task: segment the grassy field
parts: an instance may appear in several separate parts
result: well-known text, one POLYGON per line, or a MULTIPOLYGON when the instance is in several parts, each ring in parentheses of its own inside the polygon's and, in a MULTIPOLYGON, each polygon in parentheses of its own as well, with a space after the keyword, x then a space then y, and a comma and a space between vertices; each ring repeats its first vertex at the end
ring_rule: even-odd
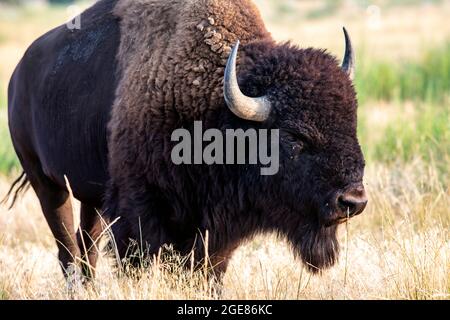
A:
MULTIPOLYGON (((448 234, 450 219, 448 212, 450 204, 449 191, 440 180, 436 169, 420 161, 415 161, 402 167, 379 165, 369 167, 366 180, 370 199, 370 204, 366 212, 342 228, 340 233, 342 252, 339 264, 320 276, 311 276, 294 258, 285 242, 272 236, 261 236, 246 244, 236 252, 225 278, 222 298, 237 299, 450 299, 450 245, 448 234)), ((205 299, 216 298, 202 272, 192 273, 180 270, 181 260, 175 256, 170 263, 156 264, 139 280, 117 277, 111 265, 111 258, 100 258, 97 279, 92 286, 85 288, 81 287, 73 293, 68 292, 58 264, 54 242, 41 214, 35 195, 29 192, 14 210, 7 212, 5 208, 0 208, 0 297, 17 299, 181 299, 205 299)), ((7 190, 7 183, 0 183, 0 193, 7 190)))
MULTIPOLYGON (((356 299, 450 299, 450 174, 450 23, 450 1, 381 0, 369 1, 292 1, 258 0, 263 16, 274 37, 281 41, 289 40, 303 47, 315 46, 327 49, 338 57, 342 57, 343 45, 342 24, 349 29, 356 47, 358 66, 355 83, 360 103, 359 114, 359 135, 367 162, 366 183, 369 195, 369 204, 365 213, 341 228, 342 255, 339 264, 320 276, 310 276, 294 258, 284 240, 268 235, 258 237, 239 249, 235 255, 225 279, 224 298, 241 299, 356 299)), ((0 205, 0 299, 69 298, 58 264, 54 242, 42 215, 36 197, 29 191, 12 212, 0 205)), ((0 173, 0 197, 6 193, 9 182, 20 169, 9 141, 6 111, 6 89, 9 77, 27 46, 39 35, 66 20, 69 15, 64 7, 40 7, 26 8, 0 7, 0 173)), ((117 277, 105 256, 100 261, 98 278, 92 286, 78 289, 70 297, 80 299, 130 298, 134 299, 179 298, 215 298, 203 274, 180 271, 180 259, 174 256, 171 265, 157 263, 139 280, 117 277)))

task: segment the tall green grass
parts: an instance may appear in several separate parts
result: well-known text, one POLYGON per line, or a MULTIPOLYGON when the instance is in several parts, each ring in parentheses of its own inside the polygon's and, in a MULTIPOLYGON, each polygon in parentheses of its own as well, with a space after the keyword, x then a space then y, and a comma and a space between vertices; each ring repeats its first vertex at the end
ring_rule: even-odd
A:
POLYGON ((370 108, 377 108, 376 104, 372 104, 367 106, 362 106, 359 119, 359 136, 365 157, 368 162, 399 163, 404 163, 412 161, 419 158, 428 163, 433 163, 444 179, 450 174, 450 107, 442 105, 423 104, 418 104, 414 105, 415 111, 413 116, 403 117, 401 108, 394 106, 391 107, 397 110, 394 118, 379 132, 372 132, 376 129, 370 116, 370 108), (381 137, 375 140, 371 137, 376 134, 381 137))
POLYGON ((424 101, 428 103, 442 103, 450 97, 450 40, 440 47, 429 49, 424 52, 418 61, 378 61, 368 60, 363 58, 357 69, 356 86, 359 98, 362 104, 368 100, 403 101, 407 100, 424 101))
POLYGON ((355 84, 360 104, 360 111, 359 134, 366 158, 370 161, 390 163, 411 161, 416 158, 421 158, 430 163, 434 163, 445 179, 450 172, 450 41, 439 47, 433 48, 424 51, 420 58, 415 61, 372 61, 362 58, 358 68, 355 84), (383 137, 375 142, 372 138, 371 122, 377 120, 371 119, 371 108, 376 108, 376 101, 382 101, 389 102, 395 110, 395 120, 391 122, 378 133, 383 137), (412 104, 414 108, 414 116, 405 118, 403 114, 404 109, 397 107, 406 103, 412 104))

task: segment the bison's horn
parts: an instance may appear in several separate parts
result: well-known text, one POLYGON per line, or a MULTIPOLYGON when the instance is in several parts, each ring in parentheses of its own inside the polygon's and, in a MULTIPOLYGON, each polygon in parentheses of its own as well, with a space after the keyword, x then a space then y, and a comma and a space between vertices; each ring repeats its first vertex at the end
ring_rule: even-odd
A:
POLYGON ((239 40, 233 49, 226 65, 224 81, 224 98, 229 109, 237 116, 243 119, 253 121, 262 122, 268 119, 271 109, 271 105, 266 96, 256 98, 252 98, 247 96, 242 93, 239 87, 237 78, 236 65, 237 56, 239 45, 239 40))
POLYGON ((342 64, 342 68, 348 75, 351 80, 353 80, 354 76, 355 68, 355 56, 352 45, 351 40, 345 27, 343 29, 345 37, 345 54, 344 59, 342 64))

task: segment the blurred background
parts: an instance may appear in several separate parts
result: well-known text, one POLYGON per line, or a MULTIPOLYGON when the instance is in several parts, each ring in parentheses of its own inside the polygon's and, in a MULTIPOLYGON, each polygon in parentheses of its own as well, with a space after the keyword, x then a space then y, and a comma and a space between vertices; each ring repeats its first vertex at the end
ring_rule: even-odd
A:
MULTIPOLYGON (((365 212, 340 229, 341 259, 336 267, 318 277, 311 277, 294 258, 285 242, 273 236, 258 237, 239 249, 234 256, 225 280, 224 298, 239 299, 365 299, 450 299, 450 293, 450 175, 450 0, 253 0, 260 9, 268 29, 277 41, 290 41, 302 47, 324 48, 342 60, 344 49, 343 25, 349 30, 358 57, 355 84, 359 102, 358 132, 367 163, 365 179, 370 201, 365 212)), ((68 295, 58 265, 54 241, 47 227, 34 194, 30 191, 11 212, 0 204, 0 299, 17 298, 36 298, 67 299, 68 295)), ((93 1, 0 0, 0 198, 6 193, 12 180, 21 170, 11 145, 7 124, 7 87, 10 76, 26 49, 38 36, 70 19, 93 1)), ((95 290, 79 291, 79 298, 192 299, 216 298, 206 289, 200 289, 192 275, 166 271, 173 269, 156 266, 139 281, 117 278, 106 263, 101 263, 95 290)))

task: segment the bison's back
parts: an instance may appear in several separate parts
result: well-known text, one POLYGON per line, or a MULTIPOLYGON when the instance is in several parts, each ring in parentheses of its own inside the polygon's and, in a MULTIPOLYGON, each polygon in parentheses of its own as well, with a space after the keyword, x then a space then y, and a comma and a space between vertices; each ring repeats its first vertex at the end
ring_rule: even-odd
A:
POLYGON ((81 30, 69 30, 65 24, 54 29, 41 37, 32 44, 17 67, 10 82, 8 98, 9 110, 9 123, 14 146, 25 169, 38 166, 42 169, 46 176, 59 185, 64 185, 64 174, 71 183, 75 196, 81 200, 98 206, 107 178, 107 123, 114 98, 114 94, 118 77, 116 58, 116 54, 119 43, 119 28, 117 19, 111 12, 116 2, 115 0, 102 0, 81 15, 81 30))

